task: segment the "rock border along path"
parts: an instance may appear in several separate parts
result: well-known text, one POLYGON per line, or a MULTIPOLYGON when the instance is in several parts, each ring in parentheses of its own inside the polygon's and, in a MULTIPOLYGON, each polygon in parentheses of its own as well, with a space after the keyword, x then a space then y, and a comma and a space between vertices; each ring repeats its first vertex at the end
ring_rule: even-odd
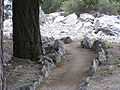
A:
POLYGON ((66 44, 65 47, 66 51, 64 64, 60 66, 53 70, 49 77, 48 78, 44 83, 43 86, 42 84, 38 90, 79 90, 79 88, 80 80, 84 79, 84 77, 85 79, 87 74, 86 73, 89 68, 91 64, 91 63, 95 57, 95 53, 92 51, 88 49, 86 49, 80 48, 80 42, 76 41, 75 41, 70 44, 66 44))

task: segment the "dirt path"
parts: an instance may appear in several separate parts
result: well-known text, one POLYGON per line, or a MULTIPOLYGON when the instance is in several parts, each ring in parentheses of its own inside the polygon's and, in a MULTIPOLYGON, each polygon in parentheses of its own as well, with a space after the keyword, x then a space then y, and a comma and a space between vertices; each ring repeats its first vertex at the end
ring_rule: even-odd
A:
POLYGON ((38 90, 79 90, 80 79, 81 81, 84 77, 85 79, 86 73, 85 75, 86 69, 87 71, 89 67, 92 60, 93 60, 94 56, 95 56, 93 52, 89 50, 80 48, 80 46, 79 42, 73 42, 73 43, 65 45, 66 52, 64 65, 61 66, 56 68, 49 77, 47 81, 46 79, 46 82, 40 87, 43 87, 38 90))

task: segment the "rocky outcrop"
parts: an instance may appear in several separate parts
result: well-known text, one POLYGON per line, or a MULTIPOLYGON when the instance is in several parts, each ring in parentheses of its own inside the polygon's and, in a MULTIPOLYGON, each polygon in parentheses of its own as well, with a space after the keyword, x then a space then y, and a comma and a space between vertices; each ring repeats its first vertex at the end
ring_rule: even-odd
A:
MULTIPOLYGON (((85 37, 84 36, 84 35, 88 35, 92 38, 97 40, 98 39, 102 39, 111 42, 115 42, 119 43, 120 39, 120 23, 119 16, 115 16, 103 15, 94 16, 90 14, 86 13, 84 14, 80 14, 80 17, 76 17, 78 16, 74 13, 67 16, 61 14, 65 12, 57 12, 49 14, 44 14, 40 7, 40 26, 41 34, 44 36, 50 37, 54 37, 56 39, 60 39, 65 37, 69 37, 73 40, 75 39, 79 40, 85 37)), ((12 22, 11 17, 10 19, 6 19, 4 22, 4 34, 10 38, 11 38, 12 30, 12 22)))

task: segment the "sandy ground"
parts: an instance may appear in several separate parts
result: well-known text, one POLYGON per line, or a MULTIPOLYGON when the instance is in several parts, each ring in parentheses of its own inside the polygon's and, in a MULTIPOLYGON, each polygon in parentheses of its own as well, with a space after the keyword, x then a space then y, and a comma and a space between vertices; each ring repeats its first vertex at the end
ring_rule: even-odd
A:
POLYGON ((86 49, 80 48, 80 42, 74 42, 70 44, 66 44, 65 46, 66 52, 64 64, 58 67, 52 71, 52 72, 48 78, 44 83, 38 90, 79 90, 79 88, 80 80, 84 79, 86 76, 86 72, 88 69, 92 61, 95 56, 94 52, 90 50, 86 49))

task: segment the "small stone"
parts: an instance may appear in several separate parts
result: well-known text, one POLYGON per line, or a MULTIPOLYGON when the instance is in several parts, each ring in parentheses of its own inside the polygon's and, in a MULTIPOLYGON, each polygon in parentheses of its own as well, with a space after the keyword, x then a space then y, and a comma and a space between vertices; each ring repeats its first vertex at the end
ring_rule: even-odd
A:
POLYGON ((69 44, 72 43, 72 39, 69 37, 65 37, 61 39, 65 44, 69 44))
POLYGON ((83 48, 90 49, 92 47, 92 43, 90 39, 87 37, 85 37, 81 42, 81 47, 83 48))

